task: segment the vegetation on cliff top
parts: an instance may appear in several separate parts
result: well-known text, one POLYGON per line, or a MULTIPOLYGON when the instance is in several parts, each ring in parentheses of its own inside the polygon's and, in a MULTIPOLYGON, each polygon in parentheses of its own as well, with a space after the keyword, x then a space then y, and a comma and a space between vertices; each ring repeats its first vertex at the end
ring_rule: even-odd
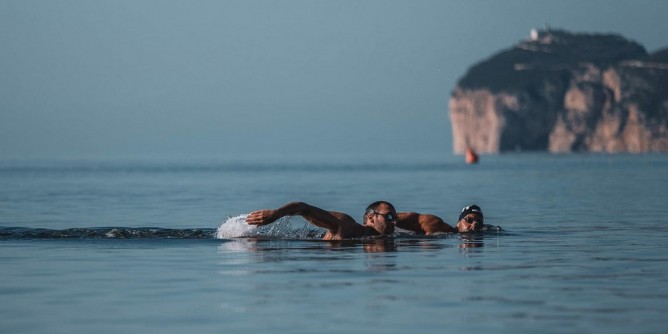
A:
POLYGON ((533 30, 531 39, 522 42, 509 49, 500 52, 470 68, 464 77, 460 79, 458 86, 463 89, 473 89, 484 88, 493 92, 527 90, 546 81, 557 81, 568 80, 569 71, 589 63, 605 69, 625 60, 635 60, 664 59, 668 57, 668 49, 649 56, 645 48, 637 43, 613 34, 576 34, 561 30, 547 30, 537 31, 533 30))

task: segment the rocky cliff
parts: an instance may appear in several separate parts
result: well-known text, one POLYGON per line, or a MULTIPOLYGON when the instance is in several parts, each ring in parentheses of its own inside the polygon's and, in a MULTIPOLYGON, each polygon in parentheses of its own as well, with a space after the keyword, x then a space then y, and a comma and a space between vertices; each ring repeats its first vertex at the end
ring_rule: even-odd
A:
POLYGON ((455 153, 463 154, 467 145, 479 152, 488 153, 523 150, 547 150, 551 152, 589 151, 596 152, 633 152, 668 151, 668 48, 649 55, 642 46, 617 35, 576 34, 560 30, 532 30, 530 38, 473 66, 459 82, 452 94, 449 107, 454 139, 453 143, 455 153))

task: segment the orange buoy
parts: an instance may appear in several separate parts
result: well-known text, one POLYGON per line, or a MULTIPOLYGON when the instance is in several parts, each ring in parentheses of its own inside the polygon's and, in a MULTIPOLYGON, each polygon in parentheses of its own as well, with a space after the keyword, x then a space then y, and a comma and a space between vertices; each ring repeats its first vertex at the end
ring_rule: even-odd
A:
POLYGON ((465 160, 467 164, 476 164, 478 161, 478 156, 473 149, 468 146, 466 148, 465 160))

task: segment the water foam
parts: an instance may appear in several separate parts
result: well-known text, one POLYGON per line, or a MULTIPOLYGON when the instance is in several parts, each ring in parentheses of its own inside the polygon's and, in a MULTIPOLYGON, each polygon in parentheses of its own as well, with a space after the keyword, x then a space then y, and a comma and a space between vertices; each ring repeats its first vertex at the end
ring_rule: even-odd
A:
POLYGON ((230 217, 217 228, 216 238, 221 239, 225 239, 249 237, 271 238, 284 239, 320 239, 324 234, 324 230, 313 226, 304 220, 297 217, 283 217, 271 224, 263 226, 248 225, 245 220, 248 214, 245 214, 234 217, 230 217))
POLYGON ((258 230, 256 226, 249 225, 245 222, 245 218, 249 215, 245 214, 234 217, 230 217, 218 227, 216 235, 216 239, 222 239, 237 238, 251 235, 258 230))

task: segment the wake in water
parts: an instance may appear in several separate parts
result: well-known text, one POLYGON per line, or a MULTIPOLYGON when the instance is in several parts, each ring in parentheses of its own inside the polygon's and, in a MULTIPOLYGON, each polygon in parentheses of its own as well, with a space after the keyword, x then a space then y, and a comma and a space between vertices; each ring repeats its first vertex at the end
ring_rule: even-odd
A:
POLYGON ((0 239, 99 239, 103 238, 112 239, 211 239, 215 237, 216 230, 211 228, 207 229, 177 229, 155 228, 150 227, 142 228, 109 227, 99 228, 76 228, 57 230, 53 229, 33 228, 22 228, 11 227, 7 228, 0 228, 0 239))
MULTIPOLYGON (((269 225, 261 226, 248 225, 245 221, 247 214, 227 218, 217 229, 213 228, 175 229, 149 227, 137 228, 115 227, 55 229, 7 227, 0 227, 0 240, 41 239, 227 239, 246 238, 269 239, 302 240, 319 240, 327 233, 324 229, 316 227, 298 217, 284 217, 269 225)), ((416 235, 412 232, 398 229, 395 233, 395 237, 426 237, 416 235)), ((503 231, 500 227, 491 225, 484 225, 483 233, 499 233, 503 231)))
POLYGON ((145 227, 136 228, 118 227, 84 228, 56 229, 8 227, 0 227, 0 240, 43 239, 223 239, 246 238, 289 239, 321 239, 325 231, 298 219, 283 218, 270 225, 258 227, 246 224, 245 219, 247 215, 241 215, 229 218, 217 228, 171 229, 167 228, 145 227))

